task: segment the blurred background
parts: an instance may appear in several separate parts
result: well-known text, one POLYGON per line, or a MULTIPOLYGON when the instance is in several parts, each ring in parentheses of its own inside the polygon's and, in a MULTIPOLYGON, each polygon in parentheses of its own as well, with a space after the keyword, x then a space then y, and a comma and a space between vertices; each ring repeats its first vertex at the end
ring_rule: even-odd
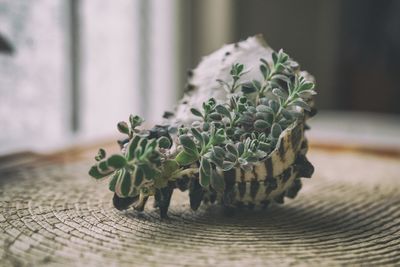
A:
POLYGON ((237 41, 261 32, 270 46, 277 50, 282 48, 317 78, 317 106, 321 111, 313 123, 314 130, 310 132, 313 138, 352 142, 374 142, 379 145, 399 146, 400 138, 400 1, 358 0, 304 0, 300 1, 280 0, 94 0, 0 0, 0 155, 26 150, 54 150, 73 144, 91 143, 115 137, 117 121, 126 120, 131 112, 144 116, 149 124, 158 121, 164 110, 170 110, 183 93, 187 70, 195 67, 201 58, 225 44, 237 41))

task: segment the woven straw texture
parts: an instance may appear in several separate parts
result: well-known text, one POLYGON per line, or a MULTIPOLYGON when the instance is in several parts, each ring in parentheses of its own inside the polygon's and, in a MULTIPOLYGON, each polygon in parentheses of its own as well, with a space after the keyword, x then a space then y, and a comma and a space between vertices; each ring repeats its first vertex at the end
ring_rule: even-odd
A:
POLYGON ((174 192, 168 219, 160 220, 158 213, 149 204, 143 213, 128 210, 121 212, 114 209, 111 204, 112 193, 108 192, 106 184, 90 179, 86 173, 91 161, 83 156, 74 160, 62 158, 42 160, 14 168, 8 168, 0 170, 0 266, 194 266, 334 266, 341 265, 400 266, 400 159, 349 152, 332 152, 312 148, 308 157, 317 169, 312 179, 304 179, 303 188, 295 200, 286 200, 285 205, 273 206, 267 210, 239 211, 234 217, 225 217, 216 206, 203 206, 196 212, 190 211, 187 193, 174 192))

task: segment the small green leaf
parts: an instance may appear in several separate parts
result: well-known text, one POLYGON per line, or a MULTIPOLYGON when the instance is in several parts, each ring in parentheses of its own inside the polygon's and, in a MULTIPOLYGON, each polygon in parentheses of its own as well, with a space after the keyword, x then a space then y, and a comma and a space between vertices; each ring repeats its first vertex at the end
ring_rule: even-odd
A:
POLYGON ((212 170, 210 180, 211 185, 217 192, 222 193, 224 192, 225 187, 225 183, 224 179, 216 170, 212 170))
POLYGON ((192 108, 190 110, 192 114, 199 117, 203 117, 203 115, 198 109, 192 108))
POLYGON ((160 148, 162 148, 167 149, 171 147, 171 143, 170 139, 165 136, 161 136, 158 140, 158 144, 160 148))
POLYGON ((121 133, 129 135, 130 131, 129 127, 127 123, 123 121, 122 121, 118 123, 117 126, 118 129, 121 133))
POLYGON ((214 151, 210 152, 209 154, 207 153, 203 156, 207 156, 209 160, 217 166, 221 166, 222 169, 222 166, 224 158, 220 157, 218 157, 214 151))
POLYGON ((225 150, 223 148, 216 146, 212 148, 214 149, 213 150, 215 154, 218 158, 223 159, 225 156, 225 150))
POLYGON ((270 128, 270 124, 267 122, 263 120, 256 120, 254 124, 254 128, 257 130, 259 130, 263 131, 267 129, 269 126, 270 128))
POLYGON ((264 63, 262 64, 268 65, 269 64, 264 58, 260 58, 260 62, 264 63))
POLYGON ((226 139, 226 134, 224 129, 223 128, 219 128, 216 132, 214 136, 213 137, 213 144, 216 145, 224 143, 226 139))
POLYGON ((272 91, 273 94, 282 99, 286 99, 287 98, 287 94, 282 91, 281 89, 276 88, 275 87, 272 91))
POLYGON ((127 148, 127 153, 126 151, 127 158, 128 160, 132 160, 135 156, 135 149, 137 148, 138 144, 141 139, 140 136, 136 135, 129 141, 127 148))
POLYGON ((230 119, 231 119, 231 115, 230 112, 225 106, 221 105, 217 105, 215 108, 217 112, 221 114, 230 119))
POLYGON ((202 132, 201 134, 204 141, 204 144, 208 144, 210 140, 209 133, 205 132, 202 132))
POLYGON ((279 105, 276 101, 272 100, 270 100, 269 103, 270 108, 272 109, 275 114, 279 111, 279 105))
POLYGON ((106 151, 104 149, 100 148, 95 158, 96 161, 99 161, 105 158, 106 156, 106 151))
POLYGON ((292 105, 298 106, 304 109, 305 110, 310 111, 311 109, 309 105, 307 103, 300 99, 297 100, 292 103, 292 105))
POLYGON ((277 138, 279 137, 282 131, 282 129, 280 125, 276 123, 275 123, 272 125, 271 132, 272 137, 277 138))
POLYGON ((236 162, 224 161, 222 167, 223 171, 228 171, 232 169, 234 167, 235 163, 236 162))
POLYGON ((117 170, 112 176, 112 177, 109 183, 109 189, 110 191, 115 192, 115 187, 119 177, 121 170, 117 170))
POLYGON ((225 157, 228 161, 235 162, 236 162, 238 156, 233 154, 229 152, 228 151, 225 155, 225 157))
POLYGON ((275 66, 275 71, 278 73, 282 72, 285 68, 283 64, 279 63, 275 66))
POLYGON ((254 88, 256 88, 257 92, 258 91, 260 90, 262 86, 260 82, 257 80, 252 80, 252 82, 251 82, 254 88))
POLYGON ((242 64, 237 64, 237 74, 243 73, 242 72, 244 68, 244 65, 242 64))
POLYGON ((243 155, 245 147, 243 143, 238 143, 238 148, 237 146, 238 153, 239 155, 243 155))
POLYGON ((117 154, 115 154, 111 156, 107 159, 107 165, 115 169, 119 169, 123 167, 127 164, 126 158, 124 156, 117 154))
POLYGON ((271 107, 264 105, 258 105, 256 108, 256 109, 258 112, 269 113, 273 113, 273 111, 271 107))
POLYGON ((209 118, 215 121, 221 121, 222 119, 222 118, 221 114, 215 112, 210 114, 209 113, 208 118, 209 118))
POLYGON ((180 137, 179 135, 179 140, 183 147, 184 151, 185 151, 190 154, 195 155, 197 158, 198 152, 196 145, 192 139, 187 135, 181 135, 180 137))
POLYGON ((122 178, 120 191, 123 196, 128 196, 131 188, 131 177, 129 172, 124 169, 123 170, 123 176, 122 178))
POLYGON ((280 80, 287 83, 290 83, 290 78, 288 76, 280 74, 277 74, 273 76, 273 79, 276 80, 280 80))
POLYGON ((270 146, 269 144, 264 142, 260 142, 258 148, 263 151, 265 152, 269 152, 270 150, 270 146))
POLYGON ((257 88, 255 88, 253 84, 249 83, 245 83, 247 84, 243 84, 241 89, 242 89, 243 94, 250 94, 256 92, 257 92, 257 88))
POLYGON ((147 150, 146 149, 147 144, 148 140, 149 139, 144 138, 140 138, 142 139, 140 140, 138 146, 139 144, 139 146, 142 150, 143 151, 147 150))
POLYGON ((260 68, 260 72, 262 73, 264 79, 267 79, 268 76, 270 71, 269 72, 269 68, 267 66, 269 65, 265 64, 261 64, 259 68, 260 68))
POLYGON ((136 168, 135 176, 135 180, 134 185, 137 187, 141 185, 143 181, 144 176, 144 172, 143 172, 142 168, 138 167, 139 168, 136 168))
POLYGON ((147 151, 154 151, 157 146, 158 143, 156 139, 152 139, 148 142, 147 143, 145 149, 147 151))
POLYGON ((191 164, 198 160, 198 155, 191 154, 183 150, 177 155, 175 159, 180 166, 186 166, 191 164))
POLYGON ((203 127, 203 131, 209 131, 210 127, 210 124, 208 122, 204 122, 203 127))
POLYGON ((257 112, 256 115, 256 120, 263 120, 268 121, 268 113, 261 112, 257 112))
POLYGON ((206 174, 204 170, 202 169, 200 169, 199 174, 199 182, 202 187, 207 188, 208 188, 208 187, 210 183, 210 175, 206 174))
POLYGON ((99 162, 98 161, 97 167, 100 172, 105 173, 103 172, 107 172, 114 169, 110 169, 108 165, 107 160, 103 160, 99 162))
POLYGON ((278 61, 278 56, 276 52, 275 51, 272 53, 272 57, 274 65, 276 65, 278 61))
POLYGON ((113 172, 113 171, 108 172, 106 173, 102 173, 98 170, 97 165, 95 165, 91 167, 89 171, 89 175, 96 179, 100 179, 107 176, 113 172))
POLYGON ((174 173, 175 172, 179 169, 179 165, 177 161, 175 160, 166 160, 163 164, 163 176, 167 177, 174 173))
POLYGON ((204 145, 204 140, 200 132, 195 128, 191 128, 192 135, 195 137, 202 147, 203 143, 204 145))
POLYGON ((263 158, 267 156, 267 153, 261 150, 258 150, 256 153, 256 157, 259 159, 263 158))
POLYGON ((299 95, 299 96, 303 98, 305 97, 309 97, 317 94, 316 91, 315 91, 311 89, 312 90, 305 90, 300 92, 299 95))
POLYGON ((227 151, 231 153, 237 157, 238 157, 239 153, 238 155, 238 151, 237 149, 233 144, 229 143, 225 145, 225 147, 227 151))
POLYGON ((313 89, 315 85, 313 84, 315 83, 309 82, 305 82, 302 84, 301 85, 299 89, 299 91, 303 91, 313 89))
POLYGON ((290 121, 291 119, 292 121, 293 117, 291 113, 287 110, 286 109, 282 109, 281 112, 284 118, 290 121))
POLYGON ((247 160, 243 158, 238 158, 238 161, 240 165, 244 165, 248 164, 247 160))
POLYGON ((207 158, 203 157, 201 159, 200 165, 200 169, 202 169, 205 174, 209 176, 211 173, 211 165, 207 158))
POLYGON ((139 116, 130 115, 129 119, 132 129, 136 128, 136 127, 141 125, 144 121, 143 118, 142 118, 139 116))

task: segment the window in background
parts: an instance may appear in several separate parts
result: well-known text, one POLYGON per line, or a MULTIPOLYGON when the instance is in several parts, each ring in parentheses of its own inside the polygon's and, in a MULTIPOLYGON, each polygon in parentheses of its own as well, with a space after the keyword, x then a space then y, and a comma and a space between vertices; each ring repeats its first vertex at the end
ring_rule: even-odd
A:
POLYGON ((29 149, 47 150, 62 147, 73 142, 94 142, 117 134, 116 123, 121 120, 126 120, 130 113, 144 115, 149 122, 158 121, 164 110, 172 107, 181 93, 182 86, 181 43, 183 25, 179 24, 184 5, 179 5, 179 1, 147 0, 127 0, 115 1, 99 0, 67 1, 55 0, 21 1, 5 0, 0 3, 0 33, 6 35, 15 47, 15 53, 11 55, 0 54, 0 154, 29 149))
POLYGON ((69 109, 70 103, 68 76, 69 69, 66 63, 69 57, 66 53, 68 45, 67 27, 65 19, 67 7, 64 0, 39 0, 34 3, 29 1, 1 1, 0 6, 0 33, 6 36, 15 48, 15 52, 11 55, 0 54, 0 153, 18 150, 28 147, 39 147, 57 143, 68 137, 70 125, 69 109))

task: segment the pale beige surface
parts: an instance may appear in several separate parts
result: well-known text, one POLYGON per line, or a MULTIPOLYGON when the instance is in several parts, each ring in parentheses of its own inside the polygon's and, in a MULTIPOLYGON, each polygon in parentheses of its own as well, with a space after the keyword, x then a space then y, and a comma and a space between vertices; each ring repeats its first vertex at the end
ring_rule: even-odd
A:
POLYGON ((61 265, 78 266, 118 266, 122 265, 139 266, 266 266, 286 266, 385 265, 394 266, 400 263, 400 158, 387 158, 350 152, 328 152, 321 150, 311 149, 309 157, 316 167, 316 172, 312 179, 303 179, 304 185, 297 198, 265 211, 244 211, 231 218, 224 217, 216 207, 204 207, 193 213, 189 208, 186 193, 174 194, 168 220, 160 220, 157 212, 149 205, 143 214, 131 210, 120 212, 113 209, 110 202, 112 195, 103 183, 97 183, 86 175, 89 163, 85 156, 74 162, 67 160, 48 163, 41 161, 16 168, 0 168, 0 266, 57 266, 61 265))

